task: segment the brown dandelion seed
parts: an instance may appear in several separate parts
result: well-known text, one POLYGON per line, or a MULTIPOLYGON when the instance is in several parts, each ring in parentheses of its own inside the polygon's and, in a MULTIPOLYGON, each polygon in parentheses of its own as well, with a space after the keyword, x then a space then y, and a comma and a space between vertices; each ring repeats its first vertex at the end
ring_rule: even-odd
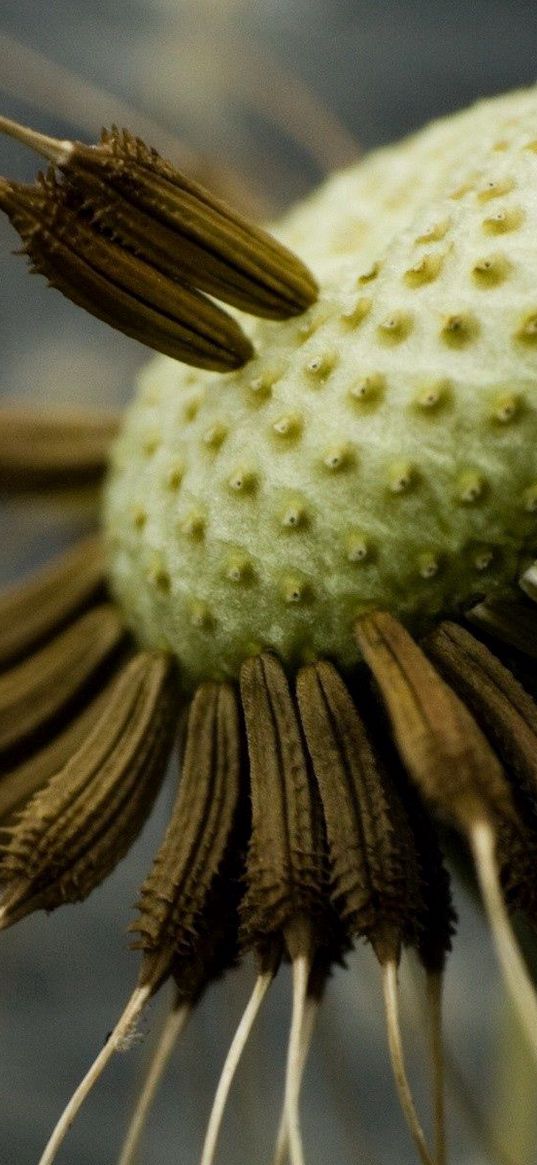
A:
POLYGON ((253 349, 237 323, 207 298, 207 294, 256 315, 280 319, 302 313, 316 298, 318 289, 312 275, 295 255, 176 169, 127 131, 104 130, 98 146, 55 140, 0 117, 0 129, 35 149, 52 163, 48 176, 32 187, 1 180, 0 205, 20 233, 35 270, 40 271, 69 298, 104 321, 153 348, 196 366, 224 371, 238 367, 251 357, 253 349))
POLYGON ((67 204, 52 170, 33 186, 0 180, 0 207, 8 216, 21 237, 34 270, 45 275, 48 281, 76 304, 123 333, 171 357, 199 367, 224 371, 238 367, 252 356, 252 347, 235 321, 199 292, 180 285, 158 272, 147 262, 101 235, 67 204))
POLYGON ((533 926, 537 926, 537 881, 535 876, 537 808, 537 704, 510 672, 485 645, 477 640, 463 628, 451 623, 443 623, 426 641, 426 650, 441 672, 463 698, 507 767, 512 778, 513 798, 518 810, 517 823, 507 820, 500 825, 497 846, 502 872, 502 885, 509 904, 522 909, 533 926))
POLYGON ((399 750, 409 772, 426 799, 445 817, 463 831, 471 846, 481 891, 489 918, 499 960, 509 991, 526 1030, 533 1053, 537 1056, 537 999, 512 931, 500 886, 496 849, 499 830, 505 824, 518 828, 519 822, 509 784, 495 755, 467 708, 441 678, 420 649, 394 617, 384 612, 360 619, 356 629, 358 642, 379 686, 388 711, 399 750))
POLYGON ((199 688, 190 707, 181 782, 166 835, 141 890, 138 919, 130 928, 139 934, 135 946, 144 952, 137 985, 113 1032, 66 1107, 45 1149, 39 1165, 51 1165, 80 1107, 152 995, 166 978, 173 975, 177 990, 174 1024, 177 1033, 208 982, 222 973, 237 957, 237 923, 233 895, 226 894, 226 871, 237 863, 237 835, 240 786, 240 747, 238 717, 233 691, 228 685, 207 683, 199 688))
POLYGON ((30 655, 6 670, 0 676, 0 754, 12 758, 20 756, 22 750, 40 743, 53 727, 70 715, 90 688, 93 692, 119 652, 125 637, 125 631, 119 614, 111 604, 103 603, 80 616, 51 640, 30 655))
POLYGON ((106 709, 92 731, 67 764, 29 801, 8 831, 9 839, 4 849, 0 869, 4 889, 0 913, 0 925, 8 926, 34 909, 51 910, 65 902, 81 901, 108 875, 127 850, 147 817, 165 770, 173 732, 175 699, 169 658, 155 653, 141 652, 125 665, 109 694, 106 709))
POLYGON ((0 408, 0 490, 9 493, 39 489, 63 487, 70 489, 97 485, 105 472, 109 450, 119 428, 119 418, 112 414, 72 409, 42 412, 14 407, 0 408))
MULTIPOLYGON (((302 720, 324 810, 331 863, 331 891, 334 904, 350 936, 369 939, 381 966, 392 1064, 402 1108, 422 1162, 432 1161, 416 1111, 405 1069, 398 1014, 397 991, 397 969, 402 945, 414 945, 427 967, 442 968, 452 929, 452 914, 448 889, 437 899, 435 892, 441 869, 446 880, 437 844, 420 833, 420 852, 400 794, 378 756, 346 688, 332 665, 324 662, 300 670, 297 683, 302 720), (439 919, 436 958, 422 957, 421 936, 428 928, 431 896, 439 919), (426 870, 433 895, 422 886, 426 870), (427 861, 431 850, 435 859, 427 861)), ((436 1091, 437 1131, 437 1161, 445 1156, 441 1054, 435 1056, 439 1084, 436 1091)))
POLYGON ((283 943, 293 966, 293 1009, 289 1039, 284 1105, 277 1155, 288 1138, 291 1165, 300 1165, 303 1159, 299 1112, 299 1095, 309 1039, 308 986, 316 954, 328 949, 331 959, 341 957, 326 898, 326 853, 320 801, 311 778, 294 702, 282 667, 274 655, 266 654, 246 660, 241 669, 241 695, 248 741, 252 807, 252 824, 247 859, 246 890, 241 909, 243 947, 261 952, 283 943))
POLYGON ((36 573, 27 581, 14 585, 0 595, 0 668, 14 664, 51 637, 99 598, 104 598, 104 558, 100 539, 92 536, 83 540, 36 573))

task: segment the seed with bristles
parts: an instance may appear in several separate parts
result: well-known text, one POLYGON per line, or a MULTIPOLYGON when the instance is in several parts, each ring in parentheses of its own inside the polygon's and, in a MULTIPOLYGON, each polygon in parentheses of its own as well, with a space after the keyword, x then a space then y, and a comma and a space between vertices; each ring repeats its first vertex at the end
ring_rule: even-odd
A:
POLYGON ((149 346, 178 360, 204 368, 224 371, 238 367, 252 356, 252 347, 235 321, 200 293, 173 281, 155 270, 148 262, 101 235, 70 205, 51 170, 32 186, 0 180, 0 205, 20 234, 34 270, 44 274, 50 283, 74 302, 113 327, 149 346))
POLYGON ((71 714, 78 700, 94 687, 116 660, 125 636, 125 630, 118 613, 111 604, 101 604, 81 616, 53 639, 31 655, 0 675, 0 753, 11 753, 38 743, 42 734, 61 722, 62 717, 71 714))
POLYGON ((0 869, 5 890, 0 917, 1 925, 7 925, 36 908, 51 910, 65 902, 82 900, 107 876, 127 850, 143 824, 164 774, 175 727, 175 695, 170 658, 158 653, 139 653, 123 670, 110 695, 105 712, 83 744, 66 765, 29 802, 12 828, 0 869))
MULTIPOLYGON (((190 709, 180 786, 166 835, 140 893, 139 916, 131 928, 138 936, 135 945, 145 953, 143 976, 156 984, 173 971, 179 988, 185 996, 197 993, 196 984, 200 975, 202 984, 207 952, 215 949, 211 934, 219 914, 225 914, 218 889, 236 837, 241 786, 240 771, 241 764, 238 713, 233 691, 229 685, 208 684, 199 687, 190 709)), ((227 931, 231 923, 221 919, 227 931)))
MULTIPOLYGON (((0 117, 0 129, 35 149, 63 173, 55 192, 56 209, 84 220, 91 228, 122 247, 173 282, 199 290, 253 314, 280 320, 301 313, 314 301, 318 290, 313 276, 292 252, 176 169, 126 130, 103 130, 99 145, 89 147, 79 142, 59 141, 0 117)), ((243 359, 247 359, 246 342, 243 336, 243 359)), ((233 338, 232 323, 229 319, 229 339, 233 338)), ((224 363, 202 366, 226 368, 224 363)), ((235 328, 235 341, 242 334, 235 328)))

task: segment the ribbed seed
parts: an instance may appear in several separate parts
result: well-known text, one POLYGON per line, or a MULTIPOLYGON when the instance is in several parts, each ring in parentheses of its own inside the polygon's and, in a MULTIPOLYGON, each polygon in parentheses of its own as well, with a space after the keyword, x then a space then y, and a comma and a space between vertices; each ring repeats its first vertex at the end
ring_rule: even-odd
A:
POLYGON ((505 599, 492 597, 478 604, 464 614, 466 618, 480 628, 506 644, 533 658, 537 658, 537 611, 535 604, 525 603, 511 598, 505 599))
POLYGON ((501 757, 513 779, 514 800, 520 811, 520 821, 503 823, 499 830, 498 851, 502 872, 502 882, 509 902, 522 908, 529 914, 533 923, 537 925, 537 705, 511 673, 487 648, 461 627, 445 622, 427 640, 425 646, 442 673, 461 695, 474 714, 501 757))
POLYGON ((0 675, 0 750, 4 751, 26 743, 47 727, 56 722, 91 685, 99 672, 118 649, 125 635, 125 630, 118 613, 111 604, 103 604, 83 615, 46 645, 25 660, 0 675))
POLYGON ((144 976, 153 981, 157 963, 161 979, 173 970, 178 985, 188 995, 197 979, 199 963, 210 945, 215 913, 215 896, 220 909, 220 924, 227 925, 222 917, 227 910, 220 884, 220 878, 237 822, 240 792, 240 734, 237 705, 233 689, 227 684, 205 683, 198 688, 190 708, 180 786, 166 835, 140 892, 139 916, 131 928, 140 935, 135 945, 146 953, 144 976))
POLYGON ((371 942, 380 960, 398 958, 401 945, 416 938, 420 905, 419 877, 411 830, 397 792, 378 762, 363 724, 342 681, 331 664, 323 662, 301 669, 298 676, 297 691, 302 723, 321 797, 328 836, 333 901, 353 937, 365 937, 371 942))
POLYGON ((0 489, 11 492, 51 487, 93 485, 101 480, 105 471, 109 449, 118 431, 119 419, 112 414, 69 409, 48 412, 11 407, 0 409, 0 489))
POLYGON ((17 584, 0 594, 0 668, 4 668, 25 656, 29 651, 48 639, 98 598, 104 587, 103 548, 99 537, 88 537, 27 580, 17 584))
MULTIPOLYGON (((195 1004, 208 985, 221 977, 228 970, 237 964, 239 957, 239 921, 238 908, 242 890, 242 865, 243 851, 240 847, 240 853, 226 855, 221 873, 217 878, 206 900, 203 911, 203 920, 197 932, 195 941, 175 956, 171 965, 171 974, 175 982, 178 997, 183 1003, 195 1004)), ((145 957, 141 979, 142 983, 148 970, 153 964, 161 972, 157 954, 145 957)))
POLYGON ((171 357, 202 368, 225 371, 239 367, 252 356, 252 346, 235 321, 204 296, 196 291, 182 286, 158 272, 148 263, 98 233, 80 214, 67 207, 53 174, 49 174, 32 187, 0 180, 0 206, 20 235, 35 271, 44 274, 50 283, 79 306, 129 336, 171 357))
POLYGON ((365 617, 357 623, 356 632, 358 644, 378 683, 391 720, 398 747, 405 764, 422 793, 447 818, 467 830, 478 820, 503 820, 514 815, 510 789, 497 759, 471 715, 451 689, 444 682, 401 624, 391 614, 378 612, 365 617))
POLYGON ((326 887, 327 878, 325 844, 319 796, 308 767, 297 716, 283 668, 273 655, 266 653, 245 661, 240 673, 241 696, 245 718, 249 753, 252 812, 251 834, 247 859, 246 892, 241 906, 242 936, 245 948, 262 948, 278 937, 296 921, 306 917, 312 924, 318 946, 330 939, 325 932, 327 926, 326 887))
POLYGON ((522 796, 522 806, 525 816, 530 813, 537 825, 537 704, 510 672, 488 649, 463 628, 452 623, 445 622, 426 639, 424 647, 448 682, 453 686, 473 713, 510 772, 516 777, 516 788, 522 796))
POLYGON ((108 699, 107 709, 76 754, 25 807, 11 832, 0 870, 6 889, 3 901, 3 924, 9 924, 35 908, 51 910, 63 903, 84 899, 111 871, 127 851, 145 821, 164 775, 176 725, 176 697, 171 660, 160 653, 140 652, 125 666, 108 699))
POLYGON ((133 247, 147 260, 181 282, 185 282, 255 314, 272 318, 285 318, 302 312, 316 297, 317 287, 311 274, 299 259, 259 228, 250 223, 199 185, 186 177, 130 133, 114 129, 103 132, 100 145, 94 148, 74 142, 57 162, 63 173, 66 186, 86 196, 87 209, 95 209, 100 229, 111 231, 127 245, 133 247))
POLYGON ((415 944, 418 956, 425 970, 432 974, 442 974, 447 956, 452 948, 452 938, 456 928, 457 916, 453 906, 450 877, 446 867, 435 826, 418 797, 414 788, 405 789, 405 804, 410 816, 420 878, 420 888, 421 906, 415 944))
POLYGON ((0 780, 0 833, 19 809, 63 767, 79 749, 104 711, 109 699, 114 680, 112 679, 84 709, 81 713, 68 721, 66 727, 27 759, 9 771, 2 772, 0 780))

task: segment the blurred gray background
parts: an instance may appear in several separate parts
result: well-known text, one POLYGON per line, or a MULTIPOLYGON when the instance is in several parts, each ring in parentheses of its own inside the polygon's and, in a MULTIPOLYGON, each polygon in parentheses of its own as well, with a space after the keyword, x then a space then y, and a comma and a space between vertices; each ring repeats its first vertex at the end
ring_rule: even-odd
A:
MULTIPOLYGON (((392 139, 481 96, 535 81, 537 70, 537 5, 511 0, 454 0, 450 3, 346 0, 2 0, 0 11, 0 86, 3 112, 53 134, 95 139, 102 123, 124 123, 182 161, 225 167, 245 203, 269 215, 309 189, 325 172, 351 159, 357 151, 392 139)), ((171 794, 167 788, 139 843, 106 886, 84 906, 30 919, 0 938, 0 1162, 4 1165, 34 1165, 63 1103, 114 1023, 135 979, 138 963, 124 935, 138 889, 164 825, 171 794)), ((330 986, 307 1075, 303 1109, 308 1165, 409 1165, 415 1158, 398 1112, 387 1064, 378 976, 370 953, 362 950, 330 986)), ((8 224, 0 221, 0 391, 3 397, 115 407, 128 399, 145 350, 78 312, 39 278, 28 279, 24 261, 11 255, 18 242, 8 224)), ((527 1165, 535 1160, 535 1077, 510 1028, 484 925, 460 892, 461 924, 447 981, 446 1024, 449 1040, 470 1081, 470 1094, 499 1124, 514 1159, 527 1165), (515 1071, 520 1077, 502 1109, 500 1102, 515 1071)), ((189 1028, 159 1096, 143 1145, 142 1165, 195 1165, 219 1067, 251 982, 250 967, 212 990, 189 1028)), ((233 1094, 218 1159, 224 1165, 268 1165, 281 1095, 289 1001, 288 975, 282 973, 262 1017, 233 1094)), ((161 999, 141 1026, 144 1039, 114 1064, 88 1104, 58 1159, 68 1165, 113 1165, 129 1109, 165 1000, 161 999)), ((49 507, 12 504, 3 507, 1 577, 7 582, 69 540, 84 518, 49 507)), ((454 1103, 450 1121, 453 1165, 483 1165, 490 1158, 454 1103)), ((427 1105, 424 1043, 412 1007, 412 983, 404 977, 407 1042, 420 1105, 427 1105)), ((36 159, 11 141, 0 141, 0 173, 28 181, 35 174, 36 159)))

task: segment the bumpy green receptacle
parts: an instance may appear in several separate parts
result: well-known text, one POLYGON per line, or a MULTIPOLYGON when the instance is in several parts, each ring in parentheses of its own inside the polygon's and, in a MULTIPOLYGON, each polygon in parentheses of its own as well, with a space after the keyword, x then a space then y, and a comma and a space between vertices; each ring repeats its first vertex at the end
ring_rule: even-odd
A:
POLYGON ((269 645, 289 661, 326 653, 348 666, 357 656, 351 628, 356 615, 372 607, 389 607, 416 629, 470 599, 516 579, 522 559, 537 552, 537 131, 537 92, 531 91, 491 102, 430 128, 401 146, 372 156, 354 170, 333 180, 280 228, 279 235, 309 263, 322 284, 319 302, 301 318, 284 324, 259 322, 249 328, 258 356, 239 372, 225 377, 189 370, 161 357, 149 365, 117 446, 105 498, 112 584, 129 622, 142 642, 171 648, 179 656, 186 682, 236 673, 245 654, 269 645))

